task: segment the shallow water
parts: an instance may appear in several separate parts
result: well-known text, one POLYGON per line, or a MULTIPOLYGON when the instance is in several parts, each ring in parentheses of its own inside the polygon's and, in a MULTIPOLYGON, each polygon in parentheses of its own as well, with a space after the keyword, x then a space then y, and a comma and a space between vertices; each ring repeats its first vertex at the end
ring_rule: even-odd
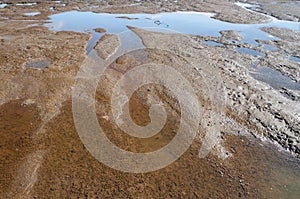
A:
POLYGON ((245 9, 254 8, 256 8, 260 6, 256 4, 251 4, 239 2, 237 2, 234 4, 245 9))
MULTIPOLYGON (((49 152, 45 157, 38 171, 38 182, 34 186, 34 193, 37 197, 41 196, 51 198, 87 198, 86 193, 93 193, 89 195, 92 199, 98 195, 113 195, 124 193, 121 198, 128 196, 144 198, 157 194, 166 194, 157 196, 155 198, 168 198, 172 193, 175 198, 221 198, 238 198, 238 192, 243 194, 239 198, 293 198, 298 199, 300 192, 300 166, 298 161, 286 154, 278 152, 274 145, 252 138, 233 136, 226 136, 226 147, 233 152, 233 156, 222 161, 217 160, 212 154, 201 160, 197 155, 200 146, 195 142, 192 146, 178 161, 161 170, 140 175, 121 172, 111 169, 90 156, 78 138, 74 130, 71 104, 63 105, 61 113, 47 126, 48 137, 45 142, 53 147, 47 147, 49 152), (141 184, 147 184, 147 188, 140 190, 141 184), (199 193, 188 197, 183 193, 199 193), (99 190, 99 186, 106 188, 99 190), (137 188, 132 190, 127 187, 137 188)), ((22 99, 2 105, 0 111, 0 118, 4 118, 0 125, 3 130, 0 141, 0 150, 4 155, 0 164, 5 166, 0 167, 0 186, 0 190, 4 188, 8 189, 15 181, 15 168, 26 155, 36 150, 27 133, 35 131, 41 124, 40 114, 36 105, 22 106, 22 99), (20 139, 25 140, 17 152, 15 147, 20 139), (15 134, 10 132, 20 132, 15 134), (12 152, 7 154, 7 150, 12 152)), ((117 136, 125 133, 117 131, 109 121, 99 119, 100 123, 110 131, 112 127, 112 136, 117 136)), ((132 115, 137 115, 139 121, 146 120, 144 110, 139 109, 132 115)), ((172 139, 171 135, 161 134, 158 138, 159 142, 172 139)), ((157 146, 141 145, 152 149, 157 146)), ((138 146, 138 142, 132 142, 138 146)))
POLYGON ((27 12, 29 13, 24 13, 25 16, 35 16, 41 14, 41 12, 27 12))
POLYGON ((255 56, 263 56, 261 57, 265 56, 265 54, 260 52, 259 51, 248 48, 238 48, 235 50, 241 53, 255 56))
POLYGON ((0 4, 0 9, 4 8, 9 5, 7 4, 0 4))
POLYGON ((269 174, 263 177, 265 181, 266 185, 266 192, 267 198, 286 198, 293 199, 299 198, 300 192, 300 162, 297 160, 291 157, 285 152, 281 153, 277 152, 274 146, 270 146, 264 145, 265 149, 261 153, 265 153, 264 160, 259 160, 265 162, 269 167, 269 174))
POLYGON ((223 30, 234 30, 239 32, 243 38, 242 42, 249 43, 253 45, 259 45, 255 40, 281 40, 261 30, 262 27, 272 26, 276 27, 287 28, 294 30, 299 30, 300 23, 298 22, 285 21, 281 20, 272 21, 268 23, 254 24, 236 24, 222 21, 211 18, 214 15, 210 13, 186 12, 167 13, 155 14, 115 14, 101 13, 85 12, 71 11, 57 14, 50 16, 50 23, 46 24, 47 27, 54 31, 61 31, 63 30, 85 32, 94 32, 93 28, 105 28, 110 33, 119 33, 128 30, 127 26, 131 26, 140 28, 149 27, 156 27, 165 28, 187 34, 207 36, 213 36, 217 37, 221 36, 219 32, 223 30), (138 18, 137 20, 130 20, 119 17, 138 18))
POLYGON ((279 90, 283 88, 285 88, 293 90, 299 90, 300 92, 300 83, 298 83, 294 81, 290 78, 289 77, 284 75, 280 72, 274 69, 273 69, 266 67, 258 67, 254 72, 250 72, 251 76, 260 81, 264 82, 268 84, 275 89, 279 90))
POLYGON ((26 63, 25 66, 27 68, 33 68, 42 69, 48 67, 52 62, 49 60, 36 60, 38 61, 34 61, 26 63))
POLYGON ((35 2, 31 3, 20 3, 14 4, 17 6, 32 6, 38 4, 35 2))
POLYGON ((290 56, 289 55, 289 60, 296 62, 299 62, 300 64, 300 57, 290 56))
POLYGON ((264 44, 263 47, 264 49, 270 51, 275 51, 279 49, 276 47, 276 46, 268 44, 264 44))
POLYGON ((203 44, 215 47, 223 47, 224 45, 218 42, 212 41, 208 40, 210 41, 204 41, 200 43, 203 44))

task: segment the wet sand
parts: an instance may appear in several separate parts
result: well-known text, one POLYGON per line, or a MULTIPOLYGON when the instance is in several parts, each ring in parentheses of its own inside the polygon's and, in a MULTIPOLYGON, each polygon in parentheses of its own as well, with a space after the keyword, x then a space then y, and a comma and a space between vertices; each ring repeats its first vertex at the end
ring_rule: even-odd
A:
MULTIPOLYGON (((8 133, 1 139, 1 154, 8 154, 2 161, 2 174, 1 179, 2 194, 11 197, 23 198, 27 195, 24 191, 28 179, 15 178, 27 170, 18 168, 29 155, 40 151, 44 151, 43 159, 40 163, 36 176, 38 180, 30 190, 31 197, 39 198, 52 197, 66 198, 80 197, 97 198, 104 197, 133 198, 137 197, 158 198, 180 197, 243 198, 297 198, 299 191, 299 163, 287 154, 279 152, 277 148, 268 143, 264 143, 252 137, 233 135, 227 135, 223 137, 225 147, 233 156, 223 160, 211 154, 204 159, 198 158, 198 152, 201 145, 199 141, 195 140, 191 147, 179 160, 167 167, 158 171, 145 174, 130 174, 114 170, 98 162, 85 148, 78 136, 74 127, 70 100, 63 104, 60 114, 46 125, 46 131, 41 142, 34 142, 29 138, 34 137, 35 130, 39 120, 32 106, 22 107, 18 101, 3 105, 2 112, 9 121, 4 121, 2 129, 7 129, 8 133), (29 134, 16 136, 11 134, 15 132, 25 131, 29 134), (22 125, 23 123, 32 122, 30 127, 22 125), (21 113, 23 117, 19 118, 15 116, 21 113), (11 126, 13 122, 19 124, 11 126)), ((138 151, 142 151, 140 146, 146 146, 146 151, 155 150, 163 141, 169 141, 170 127, 163 131, 164 136, 158 136, 152 140, 148 146, 143 143, 137 143, 123 136, 120 131, 115 128, 111 128, 111 124, 99 115, 99 120, 104 129, 109 129, 108 135, 113 134, 113 141, 118 144, 123 143, 129 143, 129 146, 118 145, 134 152, 134 147, 138 147, 138 151)), ((140 105, 133 104, 138 109, 146 109, 140 105)), ((132 115, 141 118, 141 112, 132 115)), ((32 172, 27 178, 32 179, 32 172)), ((140 120, 136 122, 143 124, 140 120)), ((32 159, 31 164, 35 163, 32 159)))

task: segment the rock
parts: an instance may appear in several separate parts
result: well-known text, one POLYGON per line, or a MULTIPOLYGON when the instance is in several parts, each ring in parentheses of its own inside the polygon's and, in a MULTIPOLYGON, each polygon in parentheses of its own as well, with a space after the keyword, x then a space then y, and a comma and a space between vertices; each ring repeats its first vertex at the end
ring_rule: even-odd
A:
POLYGON ((35 104, 37 102, 33 99, 29 99, 25 100, 22 104, 22 106, 27 106, 35 104))
POLYGON ((138 20, 140 18, 132 18, 125 16, 118 16, 120 17, 115 17, 117 18, 131 20, 138 20))
POLYGON ((102 28, 95 28, 94 30, 99 33, 103 33, 107 32, 106 29, 102 28))
POLYGON ((127 55, 129 54, 125 55, 124 55, 118 58, 117 57, 116 63, 122 65, 129 64, 133 62, 134 62, 135 58, 131 55, 127 55))
POLYGON ((107 34, 105 34, 99 41, 94 48, 97 52, 100 57, 104 59, 108 59, 111 55, 115 53, 120 45, 120 43, 119 39, 117 35, 107 34))

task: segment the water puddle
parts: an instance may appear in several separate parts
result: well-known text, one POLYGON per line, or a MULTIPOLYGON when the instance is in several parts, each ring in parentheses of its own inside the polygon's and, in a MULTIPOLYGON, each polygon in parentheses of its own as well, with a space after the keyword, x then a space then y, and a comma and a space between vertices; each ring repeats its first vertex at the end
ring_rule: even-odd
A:
POLYGON ((236 24, 222 21, 211 18, 214 14, 210 13, 188 12, 163 13, 157 14, 117 14, 99 13, 87 12, 69 11, 50 16, 50 23, 46 24, 47 27, 54 31, 61 31, 65 30, 67 31, 90 32, 94 33, 93 29, 98 28, 105 28, 108 33, 119 33, 128 30, 127 26, 131 26, 139 28, 154 27, 166 28, 172 30, 186 34, 218 37, 222 35, 218 32, 226 30, 233 30, 239 32, 243 39, 241 42, 249 43, 256 46, 259 44, 255 40, 281 40, 261 30, 262 27, 270 26, 290 29, 298 31, 300 24, 299 22, 284 21, 282 20, 272 21, 268 23, 256 24, 236 24), (124 16, 128 19, 136 19, 134 20, 124 20, 124 16))
POLYGON ((236 40, 232 39, 226 39, 226 41, 232 44, 240 44, 240 42, 236 40))
POLYGON ((9 5, 7 4, 0 4, 0 9, 4 8, 9 5))
POLYGON ((260 5, 256 3, 254 4, 250 4, 241 2, 237 2, 234 4, 250 12, 260 14, 258 15, 262 15, 268 18, 274 22, 279 21, 280 21, 280 20, 272 16, 262 13, 261 10, 260 5))
POLYGON ((26 68, 30 68, 43 69, 49 66, 52 62, 49 60, 37 60, 39 61, 34 61, 26 63, 25 66, 26 68))
POLYGON ((208 41, 204 41, 200 43, 203 44, 214 47, 224 47, 224 45, 218 42, 209 40, 208 41))
POLYGON ((24 16, 36 16, 42 13, 40 12, 27 12, 29 13, 24 13, 24 16))
POLYGON ((238 53, 246 54, 254 56, 261 56, 261 57, 265 56, 265 54, 260 52, 259 51, 248 48, 236 48, 236 51, 240 52, 238 53))
MULTIPOLYGON (((300 194, 300 162, 293 158, 289 157, 289 155, 284 153, 272 152, 272 149, 274 152, 274 146, 264 150, 266 154, 264 160, 269 166, 269 175, 266 181, 267 189, 265 194, 269 196, 266 198, 297 198, 300 194)), ((265 147, 268 148, 268 146, 265 147)))
POLYGON ((259 8, 259 5, 255 4, 251 4, 239 2, 237 2, 234 4, 240 7, 249 10, 247 9, 254 8, 259 8))
POLYGON ((37 4, 38 3, 34 2, 32 3, 20 3, 14 4, 17 6, 33 6, 37 4))
POLYGON ((276 51, 279 49, 275 46, 270 44, 264 44, 263 47, 263 49, 270 51, 276 51))
POLYGON ((289 56, 289 60, 300 63, 300 57, 293 56, 289 56))
POLYGON ((280 72, 274 69, 273 69, 266 67, 260 67, 253 71, 250 72, 251 76, 255 78, 256 80, 264 82, 268 84, 272 87, 277 90, 281 90, 282 88, 286 88, 292 90, 296 90, 300 91, 300 83, 298 83, 294 81, 290 78, 289 77, 284 75, 280 72))

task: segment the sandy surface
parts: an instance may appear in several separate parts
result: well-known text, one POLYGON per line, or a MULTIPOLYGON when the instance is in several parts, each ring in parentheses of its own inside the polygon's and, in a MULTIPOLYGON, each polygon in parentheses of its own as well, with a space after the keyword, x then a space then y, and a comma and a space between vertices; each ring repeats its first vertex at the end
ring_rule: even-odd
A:
MULTIPOLYGON (((197 94, 200 105, 210 114, 222 112, 218 120, 221 125, 219 142, 205 158, 199 158, 199 150, 203 142, 204 135, 210 133, 209 123, 211 118, 205 118, 191 147, 180 159, 164 169, 146 174, 131 174, 114 170, 97 161, 87 150, 78 136, 73 121, 71 96, 76 74, 86 56, 86 47, 91 35, 83 33, 69 32, 53 32, 42 26, 43 22, 38 20, 46 20, 49 15, 71 10, 119 13, 151 13, 189 10, 216 13, 215 18, 236 23, 256 23, 271 20, 267 16, 248 11, 234 4, 234 1, 178 1, 174 4, 169 1, 131 1, 78 1, 38 1, 34 6, 13 6, 11 1, 0 1, 9 5, 0 9, 0 138, 0 195, 13 198, 192 198, 296 198, 299 194, 299 162, 300 146, 300 92, 286 88, 275 89, 266 82, 256 80, 251 73, 254 69, 249 66, 253 63, 257 63, 255 67, 268 67, 289 77, 293 83, 299 82, 300 64, 289 60, 287 54, 300 57, 299 32, 276 28, 264 28, 266 32, 282 39, 278 41, 258 41, 262 45, 255 46, 229 42, 228 39, 239 41, 241 36, 233 31, 223 31, 221 38, 154 33, 132 28, 148 49, 131 53, 119 58, 110 66, 97 90, 96 99, 96 109, 99 122, 112 142, 126 150, 136 152, 147 152, 156 150, 170 142, 177 132, 180 114, 178 102, 169 96, 169 91, 163 87, 150 85, 141 88, 135 93, 130 101, 130 111, 133 119, 137 124, 144 125, 150 122, 148 115, 150 104, 158 100, 162 100, 168 113, 168 120, 161 133, 153 137, 140 140, 124 134, 115 124, 110 113, 110 92, 117 80, 130 69, 147 62, 162 63, 170 65, 190 80, 197 94), (238 53, 234 49, 245 47, 267 54, 264 58, 238 53), (224 47, 212 47, 200 43, 206 40, 212 40, 222 43, 224 47), (270 51, 263 48, 264 43, 277 46, 278 51, 270 51), (24 16, 24 13, 42 12, 35 16, 24 16)), ((299 7, 295 1, 288 1, 276 3, 269 1, 256 1, 261 5, 257 11, 282 19, 299 21, 299 7)), ((107 35, 100 40, 95 48, 100 56, 105 58, 114 52, 113 47, 119 43, 113 35, 107 35)), ((106 32, 100 26, 97 32, 106 32)))

